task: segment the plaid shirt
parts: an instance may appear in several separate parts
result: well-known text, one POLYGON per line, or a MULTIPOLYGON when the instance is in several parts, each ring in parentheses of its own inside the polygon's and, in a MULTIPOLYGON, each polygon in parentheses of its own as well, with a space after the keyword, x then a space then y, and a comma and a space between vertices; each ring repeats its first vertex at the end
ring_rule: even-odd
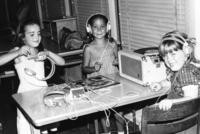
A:
POLYGON ((187 63, 189 64, 184 65, 179 71, 171 74, 170 80, 172 84, 171 89, 171 90, 168 95, 169 100, 170 99, 175 98, 180 98, 184 96, 183 92, 182 87, 189 85, 199 85, 200 77, 200 69, 193 65, 193 64, 187 63))

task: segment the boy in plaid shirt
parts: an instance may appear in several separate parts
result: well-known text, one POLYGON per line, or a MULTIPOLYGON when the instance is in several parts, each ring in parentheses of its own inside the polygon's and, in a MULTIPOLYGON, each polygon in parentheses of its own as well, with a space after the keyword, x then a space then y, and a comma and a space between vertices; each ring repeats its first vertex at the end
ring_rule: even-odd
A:
MULTIPOLYGON (((168 93, 166 98, 162 100, 158 103, 160 109, 165 110, 169 110, 172 106, 175 103, 188 100, 193 98, 198 97, 199 84, 200 74, 200 70, 195 64, 194 66, 193 53, 193 47, 190 46, 190 42, 188 45, 188 39, 186 34, 178 32, 179 31, 173 31, 166 34, 162 37, 160 46, 159 47, 159 52, 165 63, 168 68, 168 78, 158 83, 151 83, 150 87, 153 91, 157 91, 165 87, 169 88, 168 93)), ((141 129, 141 126, 142 108, 141 110, 136 111, 135 115, 136 119, 136 123, 141 129)))
MULTIPOLYGON (((187 100, 194 98, 198 96, 199 82, 199 78, 198 78, 200 73, 199 69, 193 64, 192 59, 193 61, 192 52, 192 48, 188 42, 188 38, 186 34, 178 32, 179 31, 173 31, 164 35, 162 39, 160 44, 159 49, 160 54, 169 70, 169 77, 168 81, 163 81, 159 83, 161 88, 162 87, 167 85, 170 86, 171 84, 171 87, 168 94, 166 99, 160 101, 159 104, 159 108, 165 110, 167 110, 171 108, 173 104, 174 103, 187 100)), ((159 90, 154 87, 159 87, 154 85, 150 85, 153 90, 159 90)))

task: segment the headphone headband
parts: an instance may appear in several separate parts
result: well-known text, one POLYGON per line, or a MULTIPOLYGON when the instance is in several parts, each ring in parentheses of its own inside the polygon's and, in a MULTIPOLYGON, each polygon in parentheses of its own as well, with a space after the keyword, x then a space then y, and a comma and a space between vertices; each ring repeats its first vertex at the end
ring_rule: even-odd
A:
POLYGON ((163 43, 165 41, 170 40, 175 41, 180 43, 184 46, 189 46, 189 45, 184 37, 179 33, 171 33, 167 34, 163 37, 161 42, 163 43))
POLYGON ((162 40, 161 41, 162 44, 164 41, 175 41, 183 45, 183 49, 186 54, 191 54, 192 50, 191 45, 190 47, 187 41, 184 37, 185 36, 181 35, 182 34, 176 31, 172 32, 171 32, 163 36, 162 40))
POLYGON ((90 20, 93 16, 98 15, 104 16, 107 20, 108 21, 106 25, 107 25, 107 33, 110 29, 111 31, 111 27, 109 19, 103 14, 101 13, 96 13, 91 15, 90 15, 86 21, 86 30, 89 34, 90 33, 92 32, 91 28, 91 24, 89 24, 90 20))
POLYGON ((169 37, 162 39, 162 42, 171 40, 174 41, 178 42, 183 45, 186 46, 188 44, 185 42, 183 42, 177 39, 177 38, 172 37, 169 37))

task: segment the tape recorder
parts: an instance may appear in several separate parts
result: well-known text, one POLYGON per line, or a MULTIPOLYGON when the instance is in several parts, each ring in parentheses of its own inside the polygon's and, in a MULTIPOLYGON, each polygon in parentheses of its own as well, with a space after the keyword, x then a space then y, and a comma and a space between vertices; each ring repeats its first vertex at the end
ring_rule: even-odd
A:
POLYGON ((158 52, 154 51, 151 53, 143 53, 143 54, 135 52, 131 51, 133 52, 122 50, 118 52, 119 62, 119 72, 120 76, 121 76, 142 85, 146 85, 152 82, 158 82, 164 79, 166 79, 166 68, 164 62, 162 61, 161 60, 158 54, 158 52))

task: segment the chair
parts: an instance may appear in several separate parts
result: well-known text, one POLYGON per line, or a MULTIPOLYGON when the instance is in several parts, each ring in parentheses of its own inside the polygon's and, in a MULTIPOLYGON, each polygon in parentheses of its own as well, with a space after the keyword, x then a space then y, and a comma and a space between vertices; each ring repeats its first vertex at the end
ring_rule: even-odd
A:
POLYGON ((197 129, 196 134, 199 134, 199 130, 200 122, 199 124, 200 114, 200 97, 194 99, 182 102, 177 103, 173 105, 171 109, 167 111, 160 110, 158 106, 156 105, 148 106, 143 109, 142 118, 142 134, 168 134, 180 132, 185 130, 197 124, 197 129))

